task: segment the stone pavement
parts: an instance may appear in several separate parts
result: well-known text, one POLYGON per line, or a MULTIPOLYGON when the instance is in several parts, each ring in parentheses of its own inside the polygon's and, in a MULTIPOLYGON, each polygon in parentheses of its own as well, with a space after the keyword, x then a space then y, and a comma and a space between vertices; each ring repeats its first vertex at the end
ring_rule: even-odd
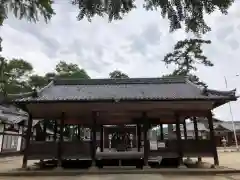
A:
MULTIPOLYGON (((218 176, 184 176, 186 175, 180 176, 174 176, 155 174, 130 174, 126 175, 122 174, 113 175, 107 174, 109 175, 89 175, 73 176, 72 175, 71 180, 83 179, 84 180, 88 178, 99 180, 103 179, 106 180, 120 180, 123 178, 134 180, 134 179, 139 180, 144 177, 150 179, 155 180, 160 180, 162 179, 167 180, 168 178, 172 180, 190 180, 194 179, 199 180, 240 180, 240 173, 239 175, 235 174, 231 176, 232 175, 218 176)), ((240 169, 240 152, 221 152, 223 153, 219 153, 219 157, 220 165, 223 166, 233 169, 240 169)), ((16 156, 18 157, 0 158, 0 167, 1 171, 9 171, 11 170, 20 168, 22 163, 22 157, 20 156, 16 156)), ((31 179, 34 177, 0 177, 0 180, 10 179, 15 180, 27 180, 31 178, 31 179)), ((46 177, 35 177, 33 178, 37 180, 39 179, 46 180, 50 179, 52 180, 56 179, 60 180, 64 178, 64 180, 68 177, 48 177, 44 176, 46 177)), ((211 163, 213 163, 213 158, 203 158, 203 161, 211 163)), ((34 161, 31 161, 27 163, 30 165, 34 163, 34 161)))
MULTIPOLYGON (((218 153, 219 157, 220 166, 223 166, 232 169, 240 169, 240 152, 220 152, 218 153)), ((22 163, 22 156, 15 156, 17 157, 12 157, 0 158, 0 170, 2 171, 6 171, 14 169, 20 168, 22 163)), ((213 158, 203 158, 203 161, 206 162, 213 164, 213 158)), ((38 161, 28 161, 28 165, 30 165, 38 161)))
MULTIPOLYGON (((220 176, 182 176, 156 175, 145 175, 141 174, 141 175, 136 174, 132 175, 125 175, 119 174, 117 175, 88 175, 69 177, 34 177, 35 180, 69 180, 67 179, 76 180, 147 180, 145 179, 150 180, 238 180, 240 179, 240 175, 228 176, 218 175, 220 176)), ((0 177, 0 180, 10 180, 8 179, 15 180, 31 180, 34 178, 32 177, 0 177)))
MULTIPOLYGON (((240 152, 220 152, 218 153, 220 166, 222 166, 233 169, 240 169, 240 152)), ((203 161, 208 162, 212 164, 214 163, 213 158, 203 158, 203 161)))

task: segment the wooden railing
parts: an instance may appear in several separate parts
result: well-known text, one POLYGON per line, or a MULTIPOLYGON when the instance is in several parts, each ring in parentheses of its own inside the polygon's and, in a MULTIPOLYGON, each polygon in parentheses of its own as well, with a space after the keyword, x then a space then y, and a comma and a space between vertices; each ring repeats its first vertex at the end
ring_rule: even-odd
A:
POLYGON ((198 140, 198 141, 191 139, 187 140, 182 140, 182 146, 183 154, 184 156, 195 157, 199 156, 204 157, 209 157, 213 156, 213 149, 212 142, 209 140, 198 140))
POLYGON ((91 145, 90 141, 82 142, 84 141, 76 141, 72 142, 63 142, 62 147, 62 158, 67 159, 91 159, 91 145))
MULTIPOLYGON (((205 157, 209 157, 213 156, 212 144, 210 140, 201 140, 195 141, 197 140, 188 139, 190 140, 182 140, 181 139, 183 156, 194 157, 199 157, 197 156, 205 157)), ((153 156, 174 157, 178 157, 178 144, 177 140, 166 140, 165 143, 165 147, 160 147, 156 150, 150 150, 149 156, 153 156)))
MULTIPOLYGON (((29 146, 28 153, 28 159, 32 160, 37 159, 56 159, 58 156, 58 149, 59 147, 58 142, 48 141, 32 141, 29 146)), ((82 158, 86 159, 90 159, 91 157, 91 146, 90 142, 74 141, 72 142, 63 142, 61 151, 62 153, 62 158, 65 159, 82 159, 82 158)))
POLYGON ((28 155, 27 156, 29 160, 42 159, 55 159, 57 158, 58 146, 57 142, 50 142, 44 141, 46 142, 36 141, 32 141, 30 143, 27 153, 28 151, 28 155))

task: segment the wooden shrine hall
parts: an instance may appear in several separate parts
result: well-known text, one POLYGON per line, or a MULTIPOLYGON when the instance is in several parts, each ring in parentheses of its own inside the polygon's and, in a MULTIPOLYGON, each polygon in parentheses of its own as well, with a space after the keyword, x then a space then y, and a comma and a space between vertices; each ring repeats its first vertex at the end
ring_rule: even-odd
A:
POLYGON ((27 160, 41 160, 54 159, 58 161, 58 166, 62 166, 62 161, 66 159, 86 159, 90 161, 92 167, 96 166, 98 161, 108 159, 127 160, 127 159, 143 161, 143 167, 148 166, 149 159, 160 156, 163 158, 168 157, 179 158, 179 164, 183 164, 183 157, 213 157, 215 165, 219 165, 217 151, 215 146, 212 115, 212 110, 228 102, 237 100, 235 90, 229 91, 220 91, 199 87, 189 81, 187 77, 175 77, 171 78, 141 78, 119 79, 55 79, 42 89, 38 91, 34 91, 30 96, 16 99, 12 102, 29 114, 28 126, 23 161, 23 168, 27 168, 27 160), (136 135, 136 149, 129 150, 105 151, 104 146, 103 126, 108 125, 116 125, 121 126, 123 130, 126 124, 134 124, 137 128, 136 135), (189 118, 194 119, 197 117, 207 117, 209 125, 210 135, 208 139, 189 139, 181 139, 181 125, 189 118), (32 119, 55 120, 56 129, 60 134, 59 138, 55 137, 55 141, 35 141, 31 140, 32 119), (148 132, 151 127, 163 124, 175 124, 176 130, 176 134, 175 138, 161 139, 158 143, 159 145, 154 149, 150 147, 148 132), (63 138, 64 124, 80 125, 91 129, 91 136, 90 140, 68 140, 63 138), (101 134, 97 140, 97 133, 101 134))

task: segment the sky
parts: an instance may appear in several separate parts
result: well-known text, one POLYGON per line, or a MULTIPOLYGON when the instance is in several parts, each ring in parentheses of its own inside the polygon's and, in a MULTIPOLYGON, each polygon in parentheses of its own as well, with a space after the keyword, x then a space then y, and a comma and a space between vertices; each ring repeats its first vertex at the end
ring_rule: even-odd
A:
MULTIPOLYGON (((173 67, 166 67, 162 60, 165 54, 172 51, 175 43, 179 40, 192 37, 192 34, 179 30, 173 33, 169 33, 169 22, 161 17, 160 12, 156 11, 146 11, 140 6, 125 16, 123 20, 113 22, 109 23, 107 18, 95 17, 90 24, 87 20, 77 21, 76 17, 78 12, 76 7, 62 0, 58 0, 54 7, 56 14, 47 25, 44 21, 40 21, 35 24, 22 20, 18 20, 10 15, 0 30, 1 36, 3 39, 3 51, 2 55, 8 58, 21 58, 32 63, 36 73, 42 75, 47 72, 52 72, 56 64, 61 60, 68 62, 75 63, 86 70, 89 75, 93 78, 107 78, 110 72, 116 70, 120 70, 132 77, 159 77, 172 71, 173 67)), ((239 45, 240 41, 240 1, 233 4, 229 11, 228 15, 222 15, 219 11, 206 16, 206 21, 213 30, 202 37, 213 42, 203 47, 205 55, 214 63, 214 67, 209 68, 199 65, 196 73, 202 81, 206 82, 211 89, 223 90, 236 88, 239 95, 240 83, 240 60, 238 55, 240 51, 239 45), (224 76, 226 77, 228 89, 225 84, 224 76)), ((213 111, 217 118, 228 121, 232 120, 228 104, 213 111)), ((231 103, 234 120, 240 121, 240 101, 231 103)))

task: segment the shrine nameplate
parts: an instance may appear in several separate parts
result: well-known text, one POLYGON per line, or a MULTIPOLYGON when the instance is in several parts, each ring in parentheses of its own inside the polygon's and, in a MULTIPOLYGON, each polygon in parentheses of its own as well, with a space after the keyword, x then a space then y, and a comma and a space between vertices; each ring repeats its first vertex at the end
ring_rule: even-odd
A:
POLYGON ((157 150, 158 149, 157 142, 158 141, 150 141, 150 149, 153 150, 157 150))
POLYGON ((165 148, 166 147, 165 142, 158 142, 157 144, 157 148, 165 148))

